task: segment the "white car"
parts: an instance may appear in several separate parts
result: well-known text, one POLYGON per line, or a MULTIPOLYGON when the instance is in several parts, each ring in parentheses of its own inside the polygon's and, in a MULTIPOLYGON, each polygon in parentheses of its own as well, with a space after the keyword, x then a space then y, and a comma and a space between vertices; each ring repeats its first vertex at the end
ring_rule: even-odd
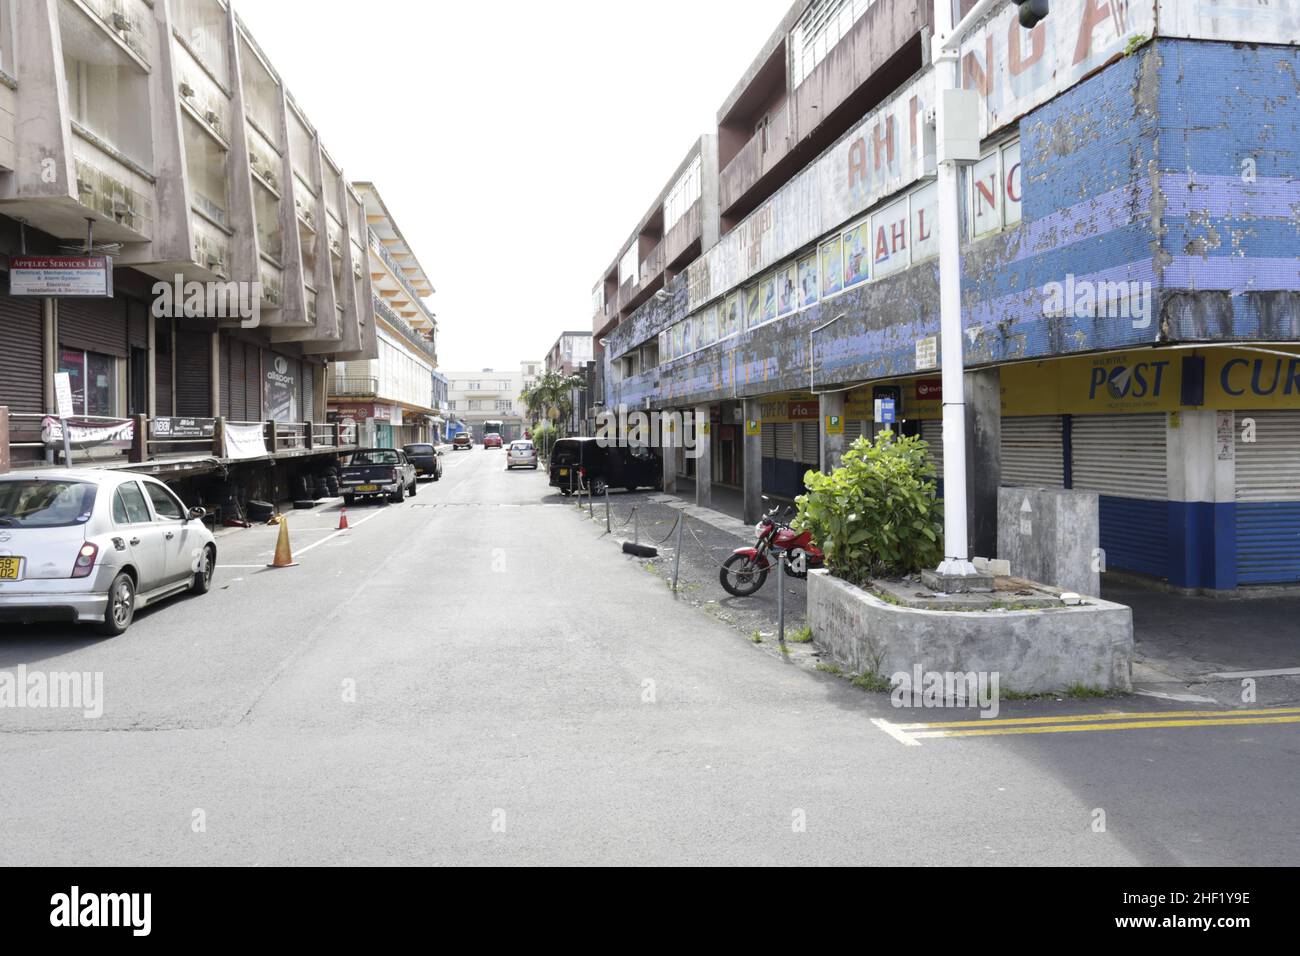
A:
POLYGON ((182 591, 206 593, 210 587, 216 556, 215 538, 202 522, 203 508, 188 509, 166 485, 152 477, 128 472, 59 468, 0 474, 0 621, 96 622, 104 634, 118 635, 130 626, 135 610, 182 591))
POLYGON ((535 471, 538 467, 538 460, 536 448, 530 440, 515 440, 509 446, 506 457, 506 470, 510 470, 516 467, 530 467, 535 471))

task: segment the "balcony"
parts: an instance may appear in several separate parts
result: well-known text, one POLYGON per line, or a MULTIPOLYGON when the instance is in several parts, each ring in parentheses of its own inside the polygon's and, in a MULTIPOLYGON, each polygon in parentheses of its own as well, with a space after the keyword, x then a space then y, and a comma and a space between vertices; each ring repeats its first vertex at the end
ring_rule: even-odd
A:
POLYGON ((720 204, 724 211, 731 210, 760 180, 774 169, 790 152, 790 125, 788 108, 782 108, 772 113, 768 125, 756 132, 722 171, 719 178, 720 204))
POLYGON ((331 378, 328 388, 329 397, 349 398, 372 397, 378 394, 378 379, 373 377, 342 376, 331 378))
POLYGON ((371 248, 376 250, 387 267, 415 303, 421 303, 424 295, 416 290, 406 275, 402 267, 373 232, 369 235, 371 248))

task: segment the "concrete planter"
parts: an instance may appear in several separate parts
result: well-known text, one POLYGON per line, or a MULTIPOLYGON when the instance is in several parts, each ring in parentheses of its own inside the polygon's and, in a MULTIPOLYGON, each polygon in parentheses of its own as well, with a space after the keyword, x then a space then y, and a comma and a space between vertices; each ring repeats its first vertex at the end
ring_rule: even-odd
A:
POLYGON ((899 671, 911 673, 918 664, 923 671, 999 673, 1000 688, 1025 693, 1052 692, 1076 684, 1116 691, 1130 691, 1133 636, 1131 609, 1095 598, 1080 606, 1042 610, 954 611, 911 608, 885 602, 821 569, 808 573, 807 615, 816 644, 838 664, 856 673, 874 672, 887 677, 899 671))

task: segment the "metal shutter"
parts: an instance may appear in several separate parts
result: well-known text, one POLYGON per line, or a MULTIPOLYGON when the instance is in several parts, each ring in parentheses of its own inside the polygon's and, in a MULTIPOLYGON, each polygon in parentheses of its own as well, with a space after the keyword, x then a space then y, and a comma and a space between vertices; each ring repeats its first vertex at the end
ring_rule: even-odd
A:
POLYGON ((922 420, 921 425, 921 438, 928 443, 928 454, 934 466, 937 479, 941 481, 943 477, 943 450, 942 419, 922 420))
POLYGON ((128 344, 133 348, 148 348, 148 307, 145 303, 132 299, 127 299, 126 304, 128 312, 128 344))
POLYGON ((859 437, 864 433, 864 422, 860 420, 845 420, 844 425, 844 436, 846 450, 859 437))
POLYGON ((1300 581, 1300 411, 1290 410, 1242 411, 1236 413, 1235 431, 1237 579, 1240 584, 1288 583, 1300 581), (1254 419, 1256 441, 1248 443, 1241 440, 1241 423, 1244 418, 1254 419))
POLYGON ((302 403, 301 416, 304 421, 314 421, 316 417, 314 403, 315 366, 305 360, 302 364, 302 403))
POLYGON ((1169 527, 1169 506, 1167 500, 1166 415, 1155 414, 1072 417, 1071 434, 1073 489, 1099 493, 1099 542, 1109 568, 1133 571, 1163 578, 1168 575, 1169 527))
POLYGON ((801 454, 798 461, 820 467, 820 445, 819 426, 817 422, 802 422, 800 426, 800 436, 801 454))
POLYGON ((773 425, 774 457, 779 460, 795 461, 794 430, 792 423, 779 423, 773 425))
POLYGON ((170 417, 173 413, 173 378, 172 373, 173 343, 170 331, 163 328, 160 324, 155 327, 155 389, 156 411, 157 416, 170 417))
POLYGON ((176 336, 176 416, 208 417, 212 414, 211 403, 211 334, 206 332, 178 332, 176 336))
POLYGON ((1075 416, 1072 421, 1072 469, 1074 489, 1107 495, 1150 500, 1167 500, 1166 416, 1162 413, 1152 414, 1097 416, 1075 416))
POLYGON ((761 427, 761 456, 764 458, 775 458, 774 430, 775 426, 764 422, 761 427))
POLYGON ((58 339, 61 346, 123 358, 128 356, 128 336, 126 302, 118 299, 59 299, 56 306, 58 339))
POLYGON ((231 378, 230 374, 232 350, 235 344, 228 338, 223 336, 219 341, 219 387, 220 415, 228 419, 232 419, 231 410, 231 378))
POLYGON ((1060 488, 1064 485, 1062 422, 1061 416, 1013 417, 1003 418, 1001 422, 1001 485, 1006 486, 1040 486, 1060 488))
POLYGON ((39 413, 45 411, 42 386, 43 348, 41 300, 4 297, 0 298, 0 326, 3 330, 3 338, 0 342, 0 405, 7 405, 12 412, 39 413))
POLYGON ((246 411, 246 421, 262 421, 262 385, 261 354, 260 349, 250 344, 246 344, 244 357, 245 363, 246 411))
POLYGON ((233 421, 249 421, 248 402, 247 366, 245 353, 249 346, 244 342, 232 339, 228 341, 228 367, 226 371, 228 376, 230 397, 229 408, 225 415, 233 421))

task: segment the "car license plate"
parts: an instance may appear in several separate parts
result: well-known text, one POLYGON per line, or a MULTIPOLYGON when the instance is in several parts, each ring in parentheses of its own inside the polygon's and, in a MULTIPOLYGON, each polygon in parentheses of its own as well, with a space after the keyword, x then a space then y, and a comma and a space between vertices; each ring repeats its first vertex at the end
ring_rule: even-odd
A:
POLYGON ((569 475, 569 469, 565 468, 560 468, 558 473, 561 477, 569 475))
POLYGON ((367 492, 374 492, 379 490, 378 486, 374 484, 366 484, 362 485, 355 486, 355 491, 364 493, 367 492))
POLYGON ((6 556, 0 558, 0 580, 17 580, 20 574, 22 563, 22 557, 6 556))

